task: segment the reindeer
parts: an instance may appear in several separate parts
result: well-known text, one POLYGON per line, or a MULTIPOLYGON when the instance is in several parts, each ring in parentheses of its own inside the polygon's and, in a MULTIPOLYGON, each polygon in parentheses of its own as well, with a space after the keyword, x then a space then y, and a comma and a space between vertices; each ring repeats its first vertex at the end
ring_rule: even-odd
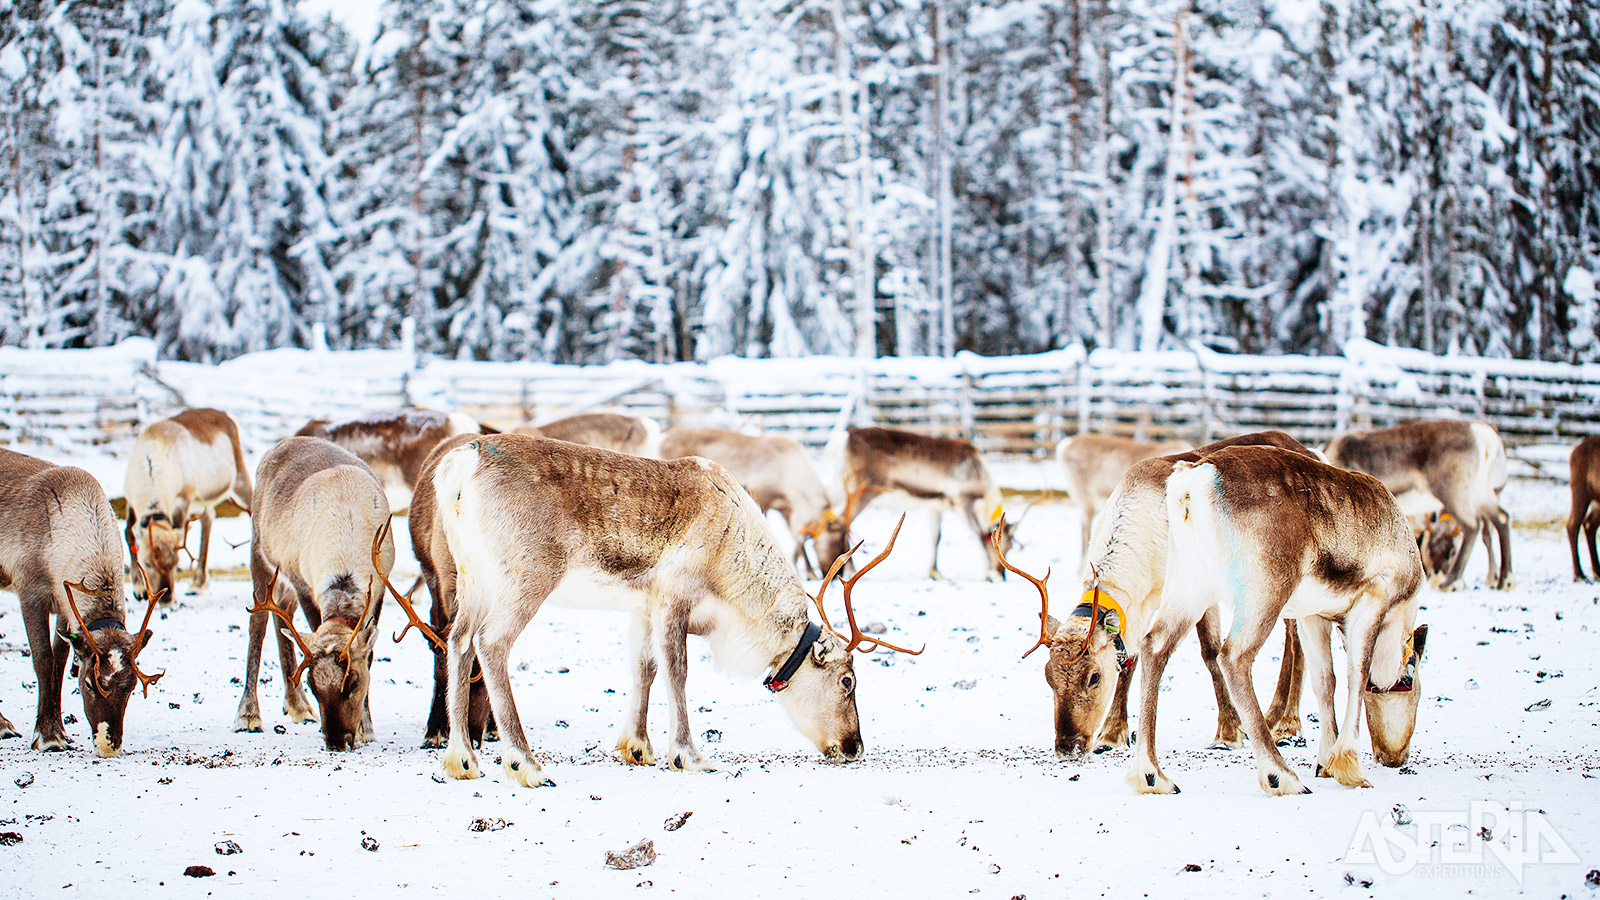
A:
MULTIPOLYGON (((1064 623, 1050 616, 1046 581, 1014 567, 1001 555, 1001 565, 1034 584, 1041 597, 1041 634, 1024 657, 1043 645, 1049 652, 1044 674, 1054 696, 1055 750, 1061 756, 1077 756, 1091 747, 1096 754, 1130 743, 1128 698, 1138 657, 1136 652, 1159 607, 1165 582, 1167 553, 1166 482, 1177 463, 1193 463, 1225 447, 1247 445, 1271 446, 1312 458, 1312 452, 1283 432, 1268 431, 1219 441, 1196 450, 1138 461, 1126 472, 1093 531, 1093 539, 1083 565, 1083 597, 1064 623)), ((1203 660, 1211 676, 1218 706, 1218 723, 1211 749, 1236 749, 1243 746, 1243 733, 1217 661, 1221 640, 1217 610, 1207 610, 1196 624, 1203 660)), ((1292 620, 1286 620, 1285 651, 1269 722, 1275 740, 1298 734, 1302 659, 1292 620)))
POLYGON ((1009 551, 1016 525, 1004 520, 1000 494, 974 444, 964 439, 929 437, 909 432, 879 427, 850 427, 844 447, 842 478, 847 497, 840 526, 819 534, 815 542, 819 565, 831 566, 844 550, 850 525, 863 508, 884 494, 897 494, 932 507, 933 555, 928 577, 938 579, 937 554, 944 510, 959 511, 987 550, 990 581, 1005 575, 996 555, 1009 551))
MULTIPOLYGON (((121 751, 126 706, 136 683, 147 691, 164 673, 146 675, 136 661, 153 636, 147 625, 162 592, 145 589, 149 600, 140 630, 131 633, 126 627, 122 546, 114 514, 99 482, 82 469, 54 464, 0 448, 0 587, 18 593, 36 677, 38 700, 33 749, 58 752, 69 747, 60 709, 69 642, 75 658, 74 670, 97 755, 111 758, 121 751), (52 641, 50 617, 57 617, 52 641)), ((0 739, 19 736, 17 729, 0 714, 0 739)))
POLYGON ((1600 486, 1600 437, 1584 438, 1570 453, 1570 470, 1571 510, 1566 527, 1572 559, 1574 579, 1580 582, 1586 581, 1579 559, 1578 535, 1581 526, 1587 542, 1592 572, 1600 579, 1600 556, 1596 547, 1596 533, 1600 526, 1600 486))
POLYGON ((800 445, 790 438, 779 436, 752 436, 717 428, 678 426, 665 432, 659 452, 665 460, 696 455, 719 463, 748 491, 764 513, 775 509, 783 516, 795 541, 795 559, 803 562, 808 575, 819 575, 806 552, 806 541, 825 542, 841 548, 845 545, 844 520, 832 511, 826 488, 800 445))
POLYGON ((1103 508, 1129 468, 1140 461, 1151 457, 1183 453, 1191 449, 1191 445, 1180 441, 1162 442, 1143 441, 1113 435, 1081 434, 1062 439, 1056 447, 1056 455, 1065 469, 1071 496, 1080 505, 1082 513, 1082 546, 1079 552, 1086 557, 1089 547, 1092 525, 1098 511, 1103 508))
POLYGON ((1166 663, 1184 636, 1207 613, 1225 602, 1233 607, 1233 625, 1221 648, 1220 663, 1233 704, 1240 713, 1255 754, 1260 785, 1267 794, 1309 793, 1277 750, 1254 691, 1250 667, 1277 618, 1295 617, 1321 714, 1317 775, 1334 777, 1342 786, 1370 786, 1361 772, 1355 748, 1363 704, 1385 703, 1383 742, 1402 736, 1408 747, 1415 720, 1417 646, 1427 632, 1413 628, 1423 576, 1420 557, 1409 524, 1390 491, 1375 477, 1334 467, 1275 447, 1235 446, 1206 455, 1199 462, 1177 462, 1167 484, 1166 500, 1169 540, 1165 588, 1159 609, 1139 648, 1147 669, 1142 685, 1141 725, 1128 781, 1140 793, 1177 793, 1155 759, 1155 736, 1160 683, 1166 663), (1335 721, 1331 629, 1336 622, 1344 627, 1349 660, 1344 730, 1335 721))
POLYGON ((1398 498, 1401 508, 1412 514, 1440 509, 1460 523, 1463 533, 1462 546, 1438 581, 1440 590, 1457 590, 1475 540, 1481 535, 1489 560, 1488 582, 1496 589, 1509 590, 1514 584, 1511 573, 1510 520, 1498 499, 1507 481, 1506 454, 1499 434, 1487 423, 1450 420, 1412 423, 1361 433, 1349 433, 1336 437, 1326 448, 1331 464, 1375 476, 1398 498), (1495 549, 1491 531, 1499 536, 1499 572, 1495 571, 1495 549))
POLYGON ((532 436, 540 436, 642 457, 659 458, 661 454, 662 433, 659 425, 651 419, 604 412, 574 415, 538 426, 524 425, 516 428, 514 433, 532 436))
POLYGON ((434 447, 446 438, 458 434, 488 434, 496 431, 461 413, 448 414, 428 409, 404 408, 370 415, 334 425, 325 420, 313 420, 299 430, 295 435, 325 439, 353 453, 372 469, 384 487, 390 510, 402 511, 407 508, 423 463, 434 447))
POLYGON ((659 665, 666 668, 674 731, 669 755, 672 770, 708 769, 691 736, 685 701, 688 633, 705 636, 722 666, 751 674, 770 668, 764 685, 779 696, 798 728, 830 759, 855 759, 863 749, 855 700, 856 679, 849 651, 897 647, 859 633, 850 594, 861 576, 886 557, 893 544, 843 585, 851 637, 808 621, 807 606, 823 598, 810 599, 778 548, 756 504, 720 466, 702 459, 649 460, 542 438, 502 434, 476 439, 443 454, 433 475, 436 525, 446 539, 433 542, 433 563, 456 613, 448 628, 448 742, 442 765, 452 779, 481 776, 467 733, 471 663, 476 653, 496 721, 503 734, 502 762, 509 778, 525 787, 549 784, 529 748, 510 689, 508 659, 512 644, 547 598, 570 605, 627 610, 633 615, 632 644, 637 662, 634 694, 618 749, 625 764, 655 764, 646 724, 648 693, 659 665))
POLYGON ((350 452, 319 438, 295 437, 281 442, 264 456, 257 470, 257 508, 252 517, 251 568, 253 599, 243 692, 233 730, 259 733, 262 729, 257 690, 261 651, 270 616, 277 617, 280 662, 285 684, 284 712, 296 723, 317 719, 300 688, 300 677, 309 671, 308 683, 320 706, 322 735, 329 750, 353 749, 374 738, 368 693, 373 645, 382 608, 384 584, 395 559, 390 516, 382 485, 368 466, 350 452), (297 601, 313 633, 303 636, 292 623, 297 601), (296 665, 296 647, 302 660, 296 665))
POLYGON ((201 524, 199 554, 191 587, 196 593, 208 587, 208 552, 216 505, 231 497, 238 506, 249 512, 252 492, 250 476, 242 452, 237 425, 226 413, 212 408, 191 409, 150 425, 138 437, 128 464, 125 485, 127 523, 125 535, 132 558, 153 577, 150 583, 171 602, 180 549, 185 549, 188 525, 197 515, 201 524))

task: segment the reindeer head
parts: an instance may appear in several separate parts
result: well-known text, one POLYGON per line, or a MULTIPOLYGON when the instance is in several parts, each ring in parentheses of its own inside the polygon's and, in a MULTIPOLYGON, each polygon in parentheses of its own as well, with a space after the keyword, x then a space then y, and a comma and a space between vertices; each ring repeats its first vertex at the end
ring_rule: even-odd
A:
POLYGON ((1049 652, 1044 674, 1054 696, 1055 752, 1062 757, 1081 755, 1088 748, 1106 717, 1129 659, 1119 635, 1127 620, 1124 610, 1109 593, 1101 588, 1097 572, 1082 601, 1065 624, 1049 615, 1048 570, 1041 579, 1011 565, 1000 552, 996 557, 1001 566, 1031 582, 1041 596, 1041 633, 1036 643, 1023 654, 1024 658, 1043 645, 1049 652))
POLYGON ((1463 532, 1459 520, 1447 513, 1437 513, 1430 517, 1418 537, 1425 576, 1431 579, 1437 576, 1441 578, 1449 572, 1457 552, 1461 549, 1463 532))
POLYGON ((849 549, 846 519, 829 508, 817 520, 807 525, 802 532, 802 540, 809 538, 812 542, 818 564, 822 571, 830 569, 849 549))
POLYGON ((146 588, 135 587, 135 597, 141 601, 145 600, 149 590, 153 588, 170 602, 173 596, 173 590, 180 554, 186 549, 187 521, 181 517, 175 520, 164 513, 153 513, 137 521, 130 518, 126 536, 135 559, 148 575, 146 588))
POLYGON ((94 584, 62 582, 77 625, 67 636, 75 655, 74 671, 83 700, 85 717, 93 736, 96 753, 103 757, 117 756, 120 751, 126 707, 136 685, 143 685, 145 692, 165 673, 146 675, 137 666, 137 658, 153 636, 147 625, 161 594, 152 592, 146 579, 146 595, 150 598, 143 622, 138 632, 129 632, 121 618, 107 617, 85 623, 77 603, 77 594, 102 600, 90 608, 110 606, 120 612, 123 604, 123 588, 119 565, 113 577, 100 576, 94 584))
POLYGON ((984 543, 989 557, 989 568, 992 574, 997 572, 1002 581, 1007 570, 1003 562, 1004 555, 1010 551, 1014 542, 1014 534, 1021 522, 1021 517, 1014 523, 1008 522, 1001 507, 997 505, 992 514, 984 543))
MULTIPOLYGON (((805 653, 805 659, 786 679, 776 679, 783 666, 775 667, 775 675, 767 681, 768 688, 778 694, 798 729, 830 759, 854 760, 861 754, 863 747, 856 701, 856 678, 851 651, 869 652, 880 647, 916 655, 923 649, 912 651, 864 635, 858 627, 853 608, 853 589, 862 576, 884 560, 891 552, 904 519, 903 514, 888 546, 850 578, 842 580, 844 603, 851 633, 848 637, 834 629, 826 613, 823 598, 827 587, 858 547, 859 543, 834 560, 814 601, 823 623, 805 653)), ((815 626, 809 626, 805 636, 810 637, 815 626)))
POLYGON ((1421 693, 1420 664, 1425 648, 1428 626, 1424 624, 1416 627, 1402 652, 1399 670, 1380 679, 1376 666, 1362 697, 1375 760, 1384 766, 1399 767, 1406 762, 1415 727, 1421 693))

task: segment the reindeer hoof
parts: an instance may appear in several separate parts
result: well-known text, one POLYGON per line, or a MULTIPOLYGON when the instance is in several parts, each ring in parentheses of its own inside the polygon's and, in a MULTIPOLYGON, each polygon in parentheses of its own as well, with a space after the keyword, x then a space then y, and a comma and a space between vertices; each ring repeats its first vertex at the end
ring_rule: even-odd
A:
POLYGON ((1230 736, 1226 735, 1218 735, 1207 749, 1218 750, 1225 750, 1230 751, 1240 749, 1244 746, 1244 739, 1237 735, 1230 736))
POLYGON ((671 770, 684 772, 695 771, 714 772, 714 768, 700 754, 690 749, 680 749, 675 751, 669 766, 671 770))
POLYGON ((20 736, 20 732, 7 720, 0 718, 0 739, 6 739, 20 736))
POLYGON ((1311 793, 1292 773, 1284 773, 1265 773, 1261 778, 1261 786, 1264 792, 1270 795, 1289 795, 1311 793))
POLYGON ((1154 772, 1129 772, 1128 781, 1138 793, 1149 794, 1176 794, 1182 792, 1174 783, 1158 771, 1154 772))
POLYGON ((420 746, 424 749, 436 749, 441 748, 447 745, 447 734, 427 734, 420 746))
POLYGON ((453 747, 447 749, 442 761, 443 768, 447 776, 454 779, 474 779, 482 777, 482 773, 473 754, 463 748, 453 747))
POLYGON ((503 769, 512 780, 525 787, 535 787, 554 786, 554 782, 544 775, 539 764, 518 751, 514 750, 503 755, 503 769))
POLYGON ((36 731, 33 743, 32 749, 43 752, 61 752, 69 749, 69 742, 64 732, 48 734, 36 731))
POLYGON ((656 761, 649 740, 628 736, 619 740, 617 747, 621 760, 627 765, 654 766, 656 761))

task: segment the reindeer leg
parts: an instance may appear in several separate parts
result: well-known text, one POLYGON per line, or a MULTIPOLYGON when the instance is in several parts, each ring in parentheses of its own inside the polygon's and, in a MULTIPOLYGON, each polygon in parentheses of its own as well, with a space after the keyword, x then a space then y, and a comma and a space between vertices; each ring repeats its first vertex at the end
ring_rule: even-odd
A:
MULTIPOLYGON (((1224 643, 1220 662, 1235 708, 1239 712, 1257 762, 1259 783, 1266 793, 1279 795, 1309 793, 1282 757, 1273 741, 1254 689, 1250 667, 1269 634, 1276 618, 1264 615, 1260 621, 1245 621, 1242 630, 1236 618, 1234 631, 1224 643)), ((1262 597, 1259 604, 1250 604, 1247 597, 1238 605, 1237 617, 1249 609, 1279 609, 1284 604, 1271 602, 1273 598, 1262 597)))
POLYGON ((674 724, 669 767, 677 771, 709 771, 713 769, 695 747, 688 719, 685 689, 687 674, 687 640, 690 611, 690 602, 676 598, 665 598, 652 629, 656 642, 656 649, 667 676, 669 706, 674 724))
POLYGON ((1514 587, 1515 581, 1512 575, 1511 548, 1511 531, 1509 514, 1502 509, 1496 508, 1491 515, 1491 521, 1497 534, 1500 550, 1500 567, 1499 576, 1494 586, 1500 590, 1509 590, 1514 587))
POLYGON ((1093 752, 1098 754, 1129 745, 1131 738, 1128 713, 1128 698, 1136 664, 1117 674, 1118 681, 1109 713, 1095 738, 1093 752))
MULTIPOLYGON (((1096 510, 1092 500, 1086 496, 1082 499, 1082 524, 1080 560, 1086 560, 1091 538, 1092 525, 1096 510)), ((1080 561, 1080 566, 1084 565, 1080 561)))
POLYGON ((1458 516, 1463 523, 1463 543, 1451 562, 1448 573, 1439 587, 1440 591, 1453 591, 1463 588, 1462 579, 1465 568, 1483 525, 1477 516, 1469 524, 1458 516))
POLYGON ((190 594, 194 594, 204 590, 209 586, 208 563, 208 557, 212 526, 215 518, 214 508, 207 508, 202 514, 200 521, 200 547, 194 574, 191 579, 190 594))
POLYGON ((452 622, 447 640, 448 660, 448 712, 449 726, 448 741, 442 761, 446 776, 457 779, 474 779, 482 776, 467 730, 472 670, 475 658, 471 630, 459 617, 459 613, 452 622))
POLYGON ((1220 614, 1215 606, 1208 608, 1196 625, 1196 631, 1200 645, 1202 659, 1211 677, 1218 707, 1218 721, 1215 737, 1208 749, 1234 750, 1244 746, 1244 739, 1237 713, 1228 694, 1227 687, 1218 662, 1222 640, 1220 629, 1220 614))
POLYGON ((1161 612, 1142 642, 1139 656, 1145 670, 1141 679, 1141 711, 1135 749, 1127 780, 1139 793, 1180 793, 1178 787, 1162 772, 1156 759, 1155 744, 1158 699, 1161 679, 1170 657, 1194 623, 1168 609, 1161 612))
POLYGON ((6 739, 20 736, 14 725, 0 712, 0 739, 6 739))
POLYGON ((937 567, 937 557, 942 531, 943 510, 936 508, 930 512, 930 528, 932 540, 932 548, 928 578, 939 581, 943 577, 937 567))
MULTIPOLYGON (((266 612, 251 613, 243 690, 233 727, 234 732, 262 732, 262 721, 259 708, 258 691, 260 660, 270 615, 266 612)), ((260 606, 266 598, 266 590, 270 577, 267 572, 265 560, 252 552, 251 565, 253 606, 260 606)))
POLYGON ((548 588, 531 606, 519 603, 508 609, 498 610, 478 632, 473 642, 496 720, 503 728, 502 737, 507 745, 501 751, 502 763, 507 776, 524 787, 554 786, 554 782, 545 776, 532 754, 512 696, 509 672, 509 654, 512 646, 548 592, 548 588))
POLYGON ((1301 719, 1299 711, 1303 677, 1306 667, 1304 652, 1297 634, 1296 620, 1284 618, 1285 646, 1273 699, 1266 714, 1271 735, 1276 743, 1281 746, 1301 731, 1301 719))
POLYGON ((1584 524, 1585 535, 1591 563, 1591 572, 1595 573, 1596 577, 1600 579, 1600 552, 1597 552, 1597 531, 1600 531, 1600 507, 1596 507, 1585 517, 1584 524))
MULTIPOLYGON (((1574 581, 1586 582, 1580 561, 1579 548, 1579 530, 1586 531, 1592 536, 1594 532, 1590 525, 1590 518, 1588 514, 1591 501, 1574 488, 1572 506, 1566 525, 1566 531, 1570 549, 1574 581)), ((1600 578, 1600 571, 1590 567, 1600 578)))
POLYGON ((1311 674, 1312 688, 1318 707, 1320 717, 1316 777, 1332 777, 1328 767, 1333 755, 1333 746, 1338 736, 1338 727, 1336 713, 1336 683, 1331 650, 1331 621, 1318 615, 1299 620, 1302 650, 1305 655, 1305 668, 1311 674))
MULTIPOLYGON (((58 667, 48 613, 55 607, 55 600, 48 588, 41 590, 31 584, 22 596, 22 609, 36 678, 38 701, 33 749, 49 752, 68 750, 68 740, 62 720, 61 707, 65 661, 64 654, 58 667)), ((81 661, 81 665, 93 665, 86 659, 81 661)))
MULTIPOLYGON (((283 631, 283 627, 276 627, 280 660, 280 666, 285 688, 284 712, 294 724, 318 721, 317 716, 299 684, 289 678, 300 662, 297 657, 298 647, 283 631)), ((310 629, 314 632, 320 623, 320 613, 308 597, 300 597, 296 588, 291 585, 284 589, 291 595, 286 610, 291 621, 295 610, 295 598, 299 598, 299 605, 306 616, 310 629)), ((282 607, 274 596, 267 601, 282 607)))
POLYGON ((657 664, 653 650, 648 617, 638 616, 631 625, 629 642, 635 659, 635 682, 628 712, 623 723, 623 736, 618 740, 617 749, 623 762, 629 764, 654 766, 655 760, 647 728, 649 694, 657 672, 657 664))
POLYGON ((1359 738, 1362 695, 1369 679, 1371 660, 1382 622, 1382 614, 1373 615, 1372 605, 1358 601, 1344 622, 1347 663, 1347 699, 1344 729, 1338 733, 1329 749, 1326 761, 1322 760, 1319 751, 1319 763, 1344 787, 1372 787, 1361 772, 1355 741, 1359 738))

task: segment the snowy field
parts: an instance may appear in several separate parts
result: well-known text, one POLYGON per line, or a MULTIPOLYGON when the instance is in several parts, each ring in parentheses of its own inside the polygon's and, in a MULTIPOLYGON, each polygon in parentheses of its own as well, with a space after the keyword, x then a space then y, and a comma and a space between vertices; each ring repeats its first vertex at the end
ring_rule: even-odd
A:
MULTIPOLYGON (((1184 790, 1179 796, 1138 796, 1123 782, 1128 750, 1072 761, 1056 759, 1041 656, 1018 660, 1037 632, 1037 597, 1024 582, 983 583, 979 545, 949 516, 940 560, 951 582, 927 582, 927 529, 914 513, 894 556, 857 590, 862 621, 886 623, 891 641, 928 644, 922 657, 883 653, 857 660, 865 759, 842 766, 823 762, 757 681, 735 681, 715 670, 698 638, 691 648, 690 721, 716 772, 688 774, 623 766, 612 755, 631 680, 619 614, 544 609, 517 645, 514 686, 531 742, 556 787, 514 788, 495 765, 481 781, 440 783, 439 751, 419 749, 431 691, 431 656, 420 639, 380 646, 371 701, 380 739, 351 754, 325 752, 316 724, 290 725, 281 713, 282 680, 270 648, 261 674, 265 734, 232 734, 246 642, 246 550, 216 542, 212 589, 159 616, 144 667, 167 671, 148 699, 131 700, 123 757, 94 758, 74 685, 65 701, 73 750, 39 755, 22 738, 0 742, 0 829, 23 839, 0 850, 0 896, 261 897, 366 886, 390 894, 568 897, 650 896, 1142 896, 1596 896, 1583 880, 1600 862, 1600 588, 1571 583, 1565 538, 1548 523, 1564 516, 1565 486, 1516 481, 1505 496, 1519 527, 1513 549, 1518 586, 1505 594, 1484 589, 1481 545, 1469 568, 1472 589, 1424 598, 1430 629, 1418 732, 1406 770, 1379 768, 1361 745, 1371 790, 1350 790, 1311 776, 1316 742, 1283 749, 1315 793, 1282 799, 1260 793, 1248 751, 1209 751, 1215 704, 1192 638, 1167 670, 1159 745, 1164 769, 1184 790), (1364 812, 1462 812, 1482 800, 1540 810, 1580 862, 1527 867, 1522 886, 1508 873, 1390 875, 1344 858, 1364 812), (648 837, 661 855, 653 865, 627 872, 604 867, 605 854, 648 837), (502 830, 472 831, 476 818, 509 822, 502 830), (692 811, 681 830, 664 831, 665 819, 692 811), (190 865, 214 868, 214 878, 184 877, 190 865), (224 840, 241 852, 219 856, 224 840)), ((1079 543, 1076 506, 1045 502, 1026 519, 1013 560, 1033 572, 1054 564, 1057 595, 1071 597, 1079 543)), ((0 595, 0 710, 29 732, 36 694, 17 602, 0 595)), ((1255 667, 1259 692, 1270 693, 1282 640, 1275 634, 1255 667)), ((870 553, 888 536, 891 514, 872 510, 860 522, 870 553)), ((1008 478, 1016 487, 1053 484, 1052 465, 1008 478)), ((651 719, 656 747, 665 745, 666 707, 658 689, 651 719)), ((120 463, 84 460, 119 494, 120 463)), ((397 526, 401 590, 417 570, 397 526)), ((247 519, 222 520, 222 539, 247 540, 247 519)), ((390 603, 383 631, 403 618, 390 603)), ((1470 845, 1464 831, 1443 838, 1470 845)))

